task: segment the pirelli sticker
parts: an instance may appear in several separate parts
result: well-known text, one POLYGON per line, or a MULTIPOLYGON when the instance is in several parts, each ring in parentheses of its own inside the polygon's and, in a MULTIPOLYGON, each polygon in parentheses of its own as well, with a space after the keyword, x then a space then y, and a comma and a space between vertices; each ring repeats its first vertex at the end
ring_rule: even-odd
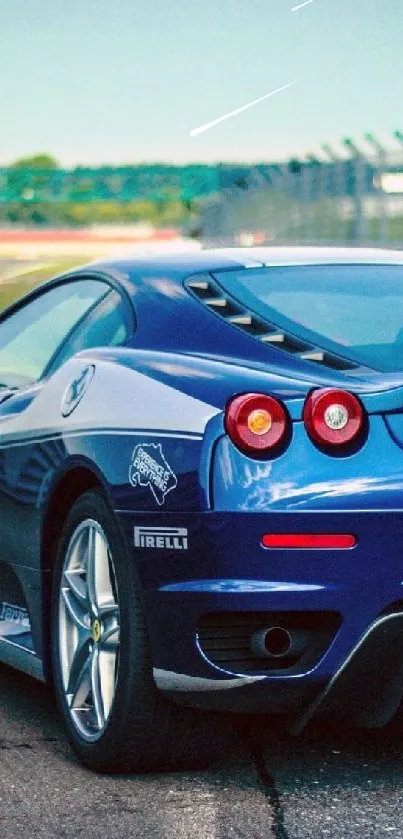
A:
POLYGON ((187 528, 177 527, 164 527, 134 526, 134 543, 136 548, 156 550, 160 550, 181 551, 188 550, 188 532, 187 528))

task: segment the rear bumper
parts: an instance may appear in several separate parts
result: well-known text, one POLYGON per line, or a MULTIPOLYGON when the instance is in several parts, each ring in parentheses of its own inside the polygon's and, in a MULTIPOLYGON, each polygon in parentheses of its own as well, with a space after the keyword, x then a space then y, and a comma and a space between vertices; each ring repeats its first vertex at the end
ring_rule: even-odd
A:
MULTIPOLYGON (((157 514, 119 513, 143 588, 157 686, 169 696, 189 705, 242 711, 285 712, 304 713, 315 703, 332 713, 348 716, 351 708, 362 708, 362 674, 347 684, 346 677, 351 671, 350 660, 359 660, 363 650, 368 687, 381 678, 393 714, 403 675, 399 669, 403 656, 399 641, 403 634, 403 579, 403 511, 315 512, 157 514), (210 659, 200 644, 199 628, 206 615, 234 613, 247 615, 298 616, 332 614, 338 616, 338 625, 318 657, 303 659, 280 672, 269 668, 265 659, 252 672, 235 661, 230 666, 210 659), (310 532, 353 533, 357 539, 356 547, 346 550, 268 550, 261 547, 261 538, 264 532, 310 532), (187 527, 187 549, 154 548, 134 548, 133 526, 187 527), (371 638, 371 654, 366 653, 371 638), (330 701, 332 692, 337 701, 330 701)), ((360 715, 372 724, 385 720, 389 707, 387 701, 378 716, 370 709, 360 715)), ((379 691, 376 687, 375 698, 379 706, 379 691)), ((365 692, 369 703, 370 687, 365 692)))
POLYGON ((398 710, 403 698, 403 611, 381 617, 369 628, 341 667, 323 689, 319 691, 314 701, 297 720, 294 725, 294 731, 298 734, 314 716, 330 717, 367 727, 379 727, 389 722, 398 710))
POLYGON ((391 720, 400 707, 403 697, 403 612, 381 617, 370 627, 332 678, 322 685, 315 678, 303 677, 297 682, 270 680, 264 677, 248 678, 239 677, 229 681, 206 680, 183 676, 178 678, 176 674, 155 670, 156 683, 167 695, 181 704, 210 709, 259 712, 283 714, 292 713, 295 718, 292 728, 297 735, 314 717, 329 718, 371 728, 383 726, 391 720))

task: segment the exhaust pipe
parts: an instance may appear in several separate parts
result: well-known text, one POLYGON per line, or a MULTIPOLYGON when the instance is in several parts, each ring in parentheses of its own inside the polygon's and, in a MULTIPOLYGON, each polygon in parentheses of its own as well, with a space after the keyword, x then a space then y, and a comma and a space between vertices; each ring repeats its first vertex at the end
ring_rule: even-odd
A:
POLYGON ((302 653, 306 645, 308 638, 308 633, 296 631, 291 634, 287 629, 279 626, 275 626, 269 628, 257 630, 251 637, 251 649, 254 655, 261 658, 271 658, 280 659, 289 658, 302 653))

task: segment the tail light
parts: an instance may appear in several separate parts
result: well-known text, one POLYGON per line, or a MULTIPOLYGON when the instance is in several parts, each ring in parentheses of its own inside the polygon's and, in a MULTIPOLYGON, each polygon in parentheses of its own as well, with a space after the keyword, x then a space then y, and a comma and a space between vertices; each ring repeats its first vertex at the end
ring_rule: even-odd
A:
POLYGON ((315 441, 321 444, 327 444, 337 446, 344 445, 354 440, 362 429, 364 419, 361 404, 355 396, 348 391, 333 389, 323 389, 312 392, 306 401, 303 413, 303 419, 309 436, 315 441))
POLYGON ((327 533, 323 534, 313 533, 269 533, 263 535, 261 542, 263 547, 268 548, 299 549, 348 549, 356 546, 357 540, 355 536, 351 534, 337 534, 327 533))
POLYGON ((280 444, 285 438, 288 428, 288 419, 285 409, 282 404, 272 397, 265 395, 252 393, 235 397, 228 403, 225 416, 225 425, 227 433, 236 446, 246 453, 261 453, 268 452, 280 444))

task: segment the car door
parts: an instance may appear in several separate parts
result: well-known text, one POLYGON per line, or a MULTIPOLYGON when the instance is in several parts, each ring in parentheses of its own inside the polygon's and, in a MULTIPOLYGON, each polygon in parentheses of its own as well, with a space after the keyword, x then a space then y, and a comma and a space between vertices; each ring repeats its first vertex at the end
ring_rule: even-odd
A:
MULTIPOLYGON (((54 440, 40 443, 40 428, 33 434, 28 426, 15 442, 10 434, 14 420, 18 418, 20 424, 26 410, 38 396, 54 370, 79 349, 94 345, 94 340, 102 341, 102 329, 96 334, 96 310, 104 304, 108 308, 113 290, 106 280, 92 277, 79 277, 65 281, 61 281, 46 287, 14 307, 0 321, 0 563, 37 567, 39 539, 38 501, 44 474, 58 454, 54 450, 61 443, 54 440), (86 332, 87 319, 92 329, 86 332)), ((124 340, 126 334, 112 329, 109 336, 124 340)), ((46 428, 46 416, 42 423, 46 428)))

